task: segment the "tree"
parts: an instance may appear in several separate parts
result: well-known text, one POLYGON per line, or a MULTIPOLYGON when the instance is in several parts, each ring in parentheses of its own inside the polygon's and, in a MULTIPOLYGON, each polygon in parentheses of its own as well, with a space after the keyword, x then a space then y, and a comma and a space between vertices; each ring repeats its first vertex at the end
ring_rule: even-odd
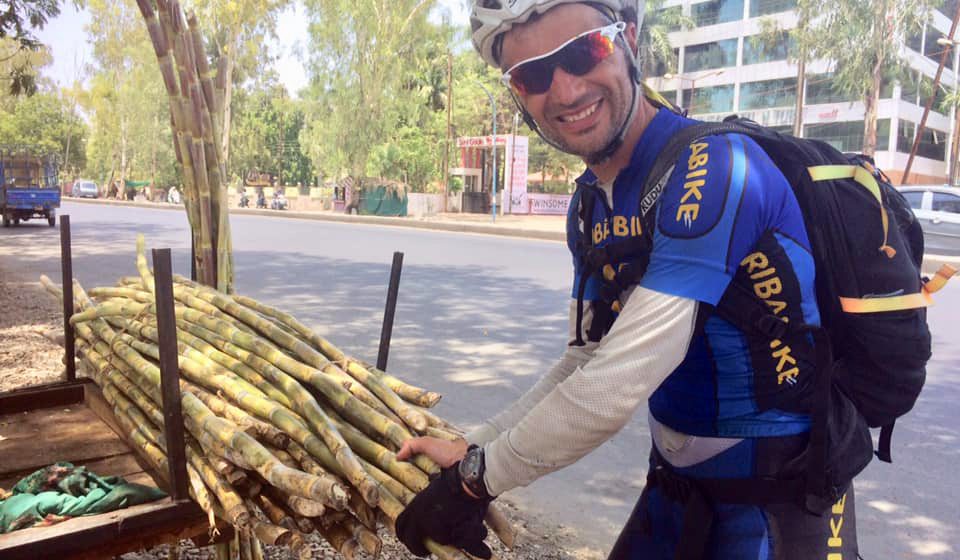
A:
MULTIPOLYGON (((78 168, 82 167, 85 157, 83 142, 87 130, 80 117, 63 97, 54 91, 41 90, 28 97, 15 97, 12 102, 0 109, 0 144, 19 144, 32 146, 42 152, 50 152, 63 155, 78 168)), ((69 174, 71 170, 61 169, 69 174)))
POLYGON ((662 67, 671 72, 676 72, 677 64, 677 54, 670 42, 668 37, 670 32, 690 28, 695 24, 691 18, 683 15, 679 5, 663 8, 664 0, 646 0, 646 8, 644 20, 638 39, 639 47, 639 61, 641 65, 642 75, 647 76, 653 75, 658 67, 662 67))
POLYGON ((147 33, 135 4, 130 0, 89 0, 87 7, 92 17, 88 31, 93 45, 93 56, 89 94, 82 99, 87 113, 91 115, 90 170, 95 178, 108 183, 112 178, 156 181, 166 186, 178 181, 171 165, 174 159, 166 98, 163 83, 147 33))
POLYGON ((842 92, 856 95, 864 101, 865 109, 863 154, 872 155, 876 152, 877 136, 877 109, 886 69, 904 66, 900 46, 904 38, 920 32, 925 21, 929 19, 933 0, 838 0, 816 5, 819 16, 810 23, 810 36, 822 38, 813 45, 812 56, 835 62, 834 83, 842 92))
POLYGON ((252 170, 276 174, 283 185, 311 184, 314 175, 308 158, 300 148, 299 137, 305 123, 302 101, 287 98, 285 88, 277 82, 275 75, 270 72, 246 87, 237 90, 234 102, 236 110, 233 131, 233 168, 243 174, 252 170))
POLYGON ((211 42, 214 68, 222 55, 226 57, 223 122, 221 139, 224 164, 229 173, 233 117, 233 98, 235 86, 249 78, 255 78, 263 70, 267 61, 267 51, 262 44, 265 36, 275 36, 278 13, 291 4, 291 0, 198 0, 194 5, 200 21, 206 22, 205 27, 207 34, 212 38, 211 42))
POLYGON ((4 44, 0 52, 0 62, 3 66, 0 80, 9 82, 8 90, 14 96, 24 94, 31 95, 37 91, 35 59, 28 54, 43 51, 43 45, 32 34, 32 29, 42 29, 50 17, 56 17, 60 12, 58 0, 5 0, 5 9, 0 12, 0 43, 4 44))
POLYGON ((431 0, 370 1, 338 0, 307 0, 306 6, 310 21, 310 59, 308 65, 311 81, 303 96, 306 101, 307 124, 300 138, 316 169, 329 176, 360 175, 370 172, 389 173, 395 178, 412 182, 419 188, 436 175, 441 153, 428 147, 442 145, 446 55, 452 34, 448 25, 431 23, 427 17, 435 2, 431 0), (386 156, 402 152, 406 157, 399 160, 386 156), (375 161, 368 162, 374 150, 378 154, 375 161))

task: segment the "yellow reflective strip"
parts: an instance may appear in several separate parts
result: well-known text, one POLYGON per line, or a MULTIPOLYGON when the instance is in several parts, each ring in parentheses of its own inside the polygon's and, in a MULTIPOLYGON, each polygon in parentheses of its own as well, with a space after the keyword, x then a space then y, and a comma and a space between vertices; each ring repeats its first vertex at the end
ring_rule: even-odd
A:
POLYGON ((951 265, 943 264, 929 281, 925 283, 924 290, 929 293, 934 293, 938 291, 946 284, 949 279, 957 273, 957 269, 951 265))
POLYGON ((666 99, 662 94, 645 83, 643 83, 643 95, 649 99, 656 101, 660 105, 667 107, 674 107, 674 102, 666 99))
POLYGON ((883 237, 882 243, 879 249, 882 252, 889 258, 893 258, 896 254, 896 250, 888 245, 889 222, 887 213, 883 205, 879 184, 869 170, 861 166, 854 166, 853 179, 871 193, 880 206, 883 237))
POLYGON ((879 186, 874 176, 866 169, 857 165, 853 178, 856 182, 865 187, 874 197, 882 206, 882 200, 879 186))
POLYGON ((847 178, 854 178, 858 166, 850 165, 822 165, 809 167, 808 171, 813 181, 833 180, 847 178))
POLYGON ((849 313, 871 313, 912 309, 929 306, 933 303, 932 296, 925 290, 918 293, 900 296, 880 298, 839 298, 842 310, 849 313))

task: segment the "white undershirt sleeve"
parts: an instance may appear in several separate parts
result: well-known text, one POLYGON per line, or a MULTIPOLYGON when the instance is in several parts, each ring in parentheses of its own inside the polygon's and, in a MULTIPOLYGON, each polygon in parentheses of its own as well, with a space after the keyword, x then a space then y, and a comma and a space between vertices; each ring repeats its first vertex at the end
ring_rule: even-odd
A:
POLYGON ((489 493, 496 495, 515 487, 527 485, 535 479, 573 463, 600 445, 621 429, 660 384, 683 360, 694 332, 697 302, 636 287, 625 300, 624 308, 609 332, 586 359, 569 373, 560 370, 563 361, 517 403, 492 421, 492 429, 503 428, 497 437, 485 445, 486 467, 485 481, 489 493), (514 420, 513 415, 521 413, 522 417, 514 420))

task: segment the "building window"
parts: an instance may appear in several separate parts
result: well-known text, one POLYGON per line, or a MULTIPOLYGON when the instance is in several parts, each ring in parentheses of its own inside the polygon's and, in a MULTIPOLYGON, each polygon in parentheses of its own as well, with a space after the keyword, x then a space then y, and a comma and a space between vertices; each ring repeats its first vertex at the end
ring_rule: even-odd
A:
POLYGON ((740 110, 747 110, 777 107, 788 107, 796 104, 796 80, 792 78, 773 80, 741 83, 739 107, 740 110))
POLYGON ((726 85, 710 87, 698 88, 692 91, 688 89, 683 90, 683 97, 682 106, 688 110, 690 114, 725 113, 733 112, 734 85, 726 85))
POLYGON ((695 22, 696 26, 700 27, 744 19, 744 7, 743 0, 711 0, 706 2, 691 5, 691 14, 695 22))
MULTIPOLYGON (((941 131, 928 128, 924 128, 920 143, 917 150, 917 155, 931 159, 941 161, 945 161, 945 151, 947 138, 947 134, 941 131)), ((905 120, 900 120, 899 123, 897 139, 897 151, 903 153, 910 153, 916 134, 916 124, 905 120)))
POLYGON ((760 35, 752 35, 745 38, 743 54, 743 63, 744 65, 775 61, 786 60, 788 56, 789 46, 791 42, 788 32, 779 32, 776 37, 770 38, 763 37, 760 35))
POLYGON ((681 12, 682 6, 678 5, 660 9, 655 12, 657 22, 663 22, 668 32, 672 32, 681 30, 681 24, 683 20, 682 11, 681 12))
POLYGON ((857 95, 842 92, 834 84, 833 76, 829 74, 808 75, 806 85, 807 89, 806 93, 805 104, 809 105, 842 102, 850 102, 858 100, 857 95))
MULTIPOLYGON (((925 106, 932 92, 933 80, 926 76, 912 71, 901 83, 901 99, 906 102, 920 106, 925 106)), ((938 89, 932 106, 932 110, 943 113, 950 112, 946 104, 947 93, 942 84, 938 89)))
POLYGON ((677 104, 676 97, 676 90, 668 90, 666 91, 661 91, 659 92, 661 96, 672 104, 677 104))
POLYGON ((654 77, 660 77, 668 73, 677 73, 677 66, 676 66, 679 55, 679 49, 673 49, 673 60, 665 60, 653 53, 648 51, 649 68, 647 70, 647 75, 654 77))
POLYGON ((922 30, 918 30, 906 38, 905 42, 906 46, 912 50, 918 53, 922 52, 922 47, 923 37, 922 30))
POLYGON ((957 0, 944 0, 937 10, 944 14, 947 18, 952 20, 955 16, 957 11, 957 0))
MULTIPOLYGON (((924 50, 923 52, 926 57, 938 64, 939 64, 941 55, 947 47, 937 44, 937 40, 945 35, 933 26, 928 24, 925 30, 924 50)), ((947 60, 948 68, 952 62, 952 57, 948 56, 947 60)))
MULTIPOLYGON (((842 152, 862 152, 864 140, 864 121, 850 121, 848 122, 822 123, 804 125, 804 137, 822 140, 842 152)), ((881 151, 888 150, 889 146, 890 119, 878 119, 877 127, 876 150, 881 151)))
POLYGON ((714 42, 687 46, 685 50, 684 61, 684 72, 692 72, 732 66, 736 66, 737 48, 738 39, 728 39, 714 42))
POLYGON ((750 4, 749 17, 755 17, 792 10, 796 7, 796 0, 751 0, 750 4))

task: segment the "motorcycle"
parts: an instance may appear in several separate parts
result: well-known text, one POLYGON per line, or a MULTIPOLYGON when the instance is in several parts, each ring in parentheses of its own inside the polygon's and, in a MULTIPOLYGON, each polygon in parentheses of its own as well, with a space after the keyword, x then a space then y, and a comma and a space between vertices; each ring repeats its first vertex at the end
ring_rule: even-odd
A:
POLYGON ((285 197, 279 196, 273 199, 271 203, 271 209, 278 210, 286 210, 288 207, 288 202, 285 197))
POLYGON ((250 200, 246 193, 242 193, 239 202, 239 207, 244 208, 249 208, 250 204, 250 200))

